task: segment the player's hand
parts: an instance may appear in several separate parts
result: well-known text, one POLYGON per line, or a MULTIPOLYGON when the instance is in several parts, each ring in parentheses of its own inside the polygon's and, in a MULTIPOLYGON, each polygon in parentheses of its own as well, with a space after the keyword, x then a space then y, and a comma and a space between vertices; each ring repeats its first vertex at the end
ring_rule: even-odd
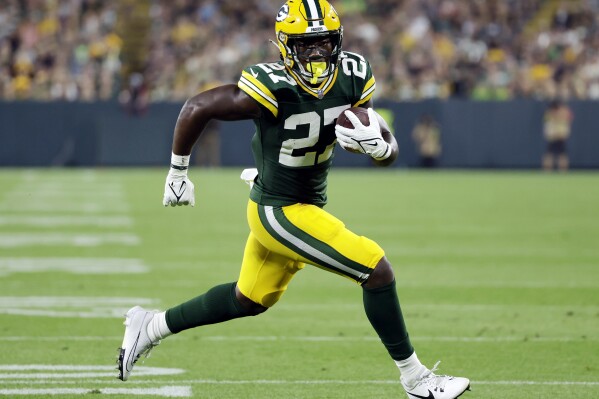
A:
POLYGON ((194 187, 192 182, 188 179, 186 170, 184 171, 175 170, 171 168, 166 179, 163 201, 164 206, 188 205, 195 206, 194 187))
POLYGON ((346 116, 354 127, 350 129, 336 124, 335 131, 338 142, 344 150, 363 153, 368 155, 377 160, 386 159, 391 153, 391 147, 382 137, 380 125, 374 109, 368 107, 369 125, 362 124, 358 117, 354 113, 344 111, 346 116))

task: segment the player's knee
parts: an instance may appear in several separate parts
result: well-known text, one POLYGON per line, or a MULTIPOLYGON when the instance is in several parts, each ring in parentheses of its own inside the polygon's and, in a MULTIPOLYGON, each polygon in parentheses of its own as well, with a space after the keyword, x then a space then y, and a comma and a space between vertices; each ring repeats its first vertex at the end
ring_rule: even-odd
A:
POLYGON ((393 270, 388 260, 384 256, 376 266, 373 270, 369 277, 363 285, 363 287, 371 289, 385 286, 391 284, 395 279, 393 270))
POLYGON ((239 303, 245 311, 248 316, 255 316, 265 312, 265 311, 269 309, 268 307, 264 306, 253 301, 241 293, 237 286, 235 290, 236 297, 239 303))
POLYGON ((269 308, 259 304, 252 302, 246 309, 248 316, 256 316, 265 312, 269 309, 269 308))

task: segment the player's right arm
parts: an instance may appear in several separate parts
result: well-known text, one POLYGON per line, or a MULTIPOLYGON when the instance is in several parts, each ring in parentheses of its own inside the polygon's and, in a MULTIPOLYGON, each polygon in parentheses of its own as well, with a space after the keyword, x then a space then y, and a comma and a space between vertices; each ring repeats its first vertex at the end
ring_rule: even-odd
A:
POLYGON ((237 85, 229 84, 205 91, 189 99, 183 106, 176 123, 173 139, 171 165, 166 181, 163 202, 163 206, 188 205, 194 205, 194 185, 187 177, 187 171, 189 164, 189 157, 194 146, 207 124, 212 120, 230 121, 260 118, 262 110, 257 102, 241 90, 237 85))
POLYGON ((235 84, 227 84, 201 93, 189 99, 184 105, 180 113, 175 127, 172 150, 175 155, 189 155, 194 145, 210 120, 231 121, 260 118, 261 110, 257 102, 251 98, 235 84))

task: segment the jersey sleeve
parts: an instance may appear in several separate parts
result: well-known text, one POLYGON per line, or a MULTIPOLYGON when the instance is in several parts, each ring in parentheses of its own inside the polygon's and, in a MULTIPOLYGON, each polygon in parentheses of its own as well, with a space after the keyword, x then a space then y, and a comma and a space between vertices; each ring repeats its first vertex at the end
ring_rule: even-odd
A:
POLYGON ((347 51, 343 51, 340 56, 341 58, 340 67, 344 75, 348 77, 351 81, 351 96, 348 98, 353 107, 358 107, 368 102, 372 97, 376 88, 375 79, 370 64, 362 55, 347 51))
POLYGON ((357 107, 369 101, 372 97, 374 93, 376 88, 376 84, 374 76, 369 62, 364 59, 366 66, 366 70, 365 77, 363 81, 364 83, 361 89, 361 94, 359 98, 352 106, 357 107))
POLYGON ((264 82, 267 77, 264 72, 258 66, 251 66, 244 69, 237 84, 239 88, 255 100, 276 118, 278 114, 278 103, 276 98, 272 91, 267 86, 264 82))

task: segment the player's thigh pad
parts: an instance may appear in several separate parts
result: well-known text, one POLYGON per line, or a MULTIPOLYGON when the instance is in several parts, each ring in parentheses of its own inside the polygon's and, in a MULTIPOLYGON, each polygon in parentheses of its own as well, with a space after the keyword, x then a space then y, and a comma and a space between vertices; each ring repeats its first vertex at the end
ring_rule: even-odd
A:
POLYGON ((265 247, 290 259, 315 265, 322 268, 349 278, 359 283, 365 282, 384 254, 383 250, 377 243, 363 236, 359 236, 347 229, 341 221, 317 206, 306 204, 296 204, 282 207, 258 205, 251 200, 248 206, 248 219, 252 232, 265 247))

